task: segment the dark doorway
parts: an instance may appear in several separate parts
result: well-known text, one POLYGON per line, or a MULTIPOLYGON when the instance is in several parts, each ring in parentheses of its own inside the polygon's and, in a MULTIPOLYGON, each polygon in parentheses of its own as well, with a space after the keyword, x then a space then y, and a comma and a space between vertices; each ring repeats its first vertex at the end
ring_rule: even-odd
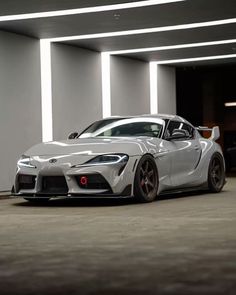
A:
POLYGON ((224 103, 231 102, 236 102, 236 65, 229 66, 209 66, 176 68, 177 99, 177 113, 187 119, 196 126, 201 125, 210 127, 217 125, 220 127, 221 135, 219 142, 226 155, 228 150, 234 147, 236 151, 236 106, 227 107, 224 103))

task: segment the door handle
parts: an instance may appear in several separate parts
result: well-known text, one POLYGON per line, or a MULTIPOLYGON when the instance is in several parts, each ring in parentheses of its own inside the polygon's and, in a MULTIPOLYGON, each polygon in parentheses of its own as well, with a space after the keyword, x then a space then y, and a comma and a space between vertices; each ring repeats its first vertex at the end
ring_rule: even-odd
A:
POLYGON ((198 151, 200 150, 199 146, 195 146, 194 148, 197 152, 198 151))

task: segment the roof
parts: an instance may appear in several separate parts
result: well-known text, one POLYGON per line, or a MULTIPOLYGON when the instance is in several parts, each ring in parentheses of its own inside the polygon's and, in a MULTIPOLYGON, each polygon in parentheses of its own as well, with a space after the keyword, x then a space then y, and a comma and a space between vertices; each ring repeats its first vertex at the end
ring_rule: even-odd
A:
POLYGON ((129 116, 112 116, 105 119, 116 118, 124 119, 131 118, 138 118, 142 117, 155 118, 163 119, 174 120, 183 122, 187 123, 191 125, 187 120, 177 115, 165 114, 141 114, 143 115, 129 116))

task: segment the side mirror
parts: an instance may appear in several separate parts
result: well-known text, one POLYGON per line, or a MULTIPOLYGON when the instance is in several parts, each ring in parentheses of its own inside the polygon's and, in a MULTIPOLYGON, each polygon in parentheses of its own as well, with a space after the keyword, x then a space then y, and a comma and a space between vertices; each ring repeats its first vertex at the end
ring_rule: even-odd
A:
POLYGON ((74 139, 80 134, 77 132, 73 132, 68 135, 68 139, 74 139))
POLYGON ((172 135, 171 135, 165 139, 168 140, 176 140, 180 139, 179 140, 188 138, 189 136, 189 134, 187 130, 179 129, 174 129, 172 133, 172 135))

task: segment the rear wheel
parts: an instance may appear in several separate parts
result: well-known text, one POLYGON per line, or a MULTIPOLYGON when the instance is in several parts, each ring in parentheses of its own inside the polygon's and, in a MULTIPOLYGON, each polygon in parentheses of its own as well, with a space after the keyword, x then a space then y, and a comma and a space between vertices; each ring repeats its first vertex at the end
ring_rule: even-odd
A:
POLYGON ((221 191, 225 183, 225 175, 224 162, 222 157, 220 154, 216 153, 217 154, 214 154, 211 160, 209 165, 208 176, 208 186, 210 191, 216 193, 221 191))
POLYGON ((158 173, 158 171, 154 160, 152 156, 150 155, 144 155, 140 160, 137 166, 135 175, 134 184, 134 195, 137 200, 143 202, 150 202, 154 200, 156 198, 159 184, 158 173))

